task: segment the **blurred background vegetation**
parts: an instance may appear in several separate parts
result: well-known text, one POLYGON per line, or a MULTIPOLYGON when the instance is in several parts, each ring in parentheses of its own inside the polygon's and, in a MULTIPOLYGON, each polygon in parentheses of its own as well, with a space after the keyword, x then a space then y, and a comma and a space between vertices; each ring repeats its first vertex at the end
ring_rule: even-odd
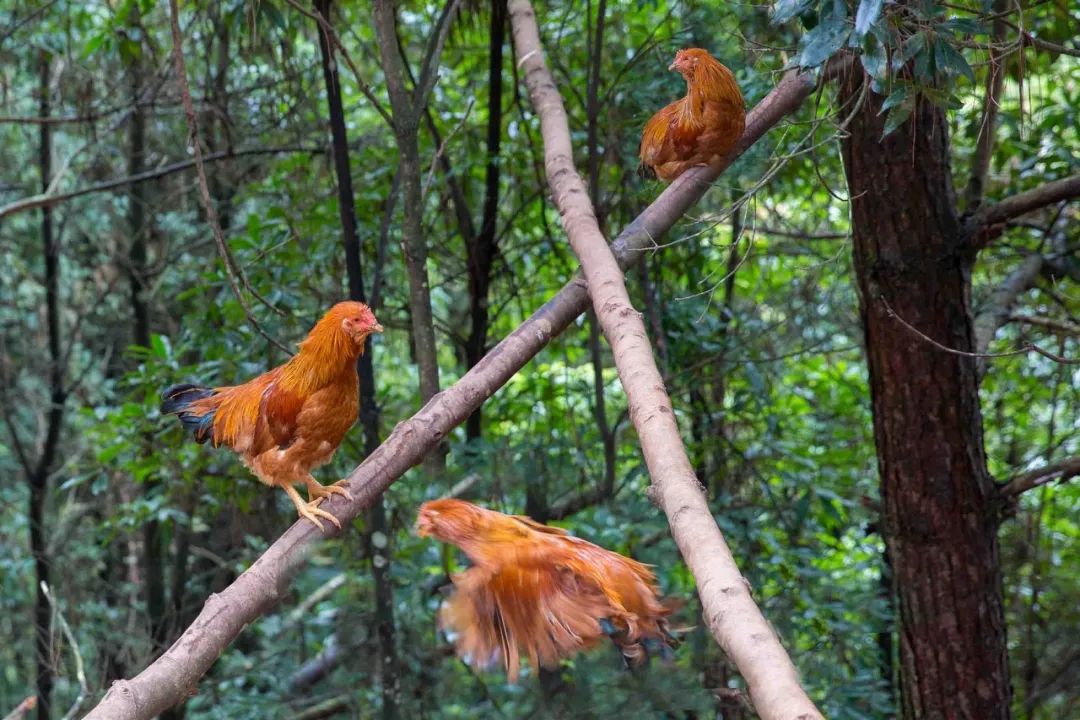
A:
MULTIPOLYGON (((35 566, 29 527, 37 521, 51 582, 52 717, 61 717, 79 696, 78 656, 90 698, 141 669, 296 518, 284 495, 260 486, 231 454, 195 445, 157 411, 161 388, 183 380, 225 385, 283 362, 285 355, 258 333, 232 290, 199 199, 192 159, 173 63, 168 7, 146 0, 0 2, 0 413, 0 714, 35 692, 35 566), (43 211, 16 206, 43 191, 41 147, 47 132, 54 193, 73 193, 48 209, 52 240, 43 246, 43 211), (109 182, 143 173, 137 184, 109 182)), ((386 717, 391 696, 401 717, 749 717, 737 673, 700 622, 694 584, 658 511, 644 497, 648 479, 606 343, 585 316, 484 404, 481 418, 447 438, 444 471, 416 468, 386 494, 386 532, 361 519, 339 539, 319 544, 279 607, 242 633, 174 718, 386 717), (452 490, 489 506, 557 522, 580 536, 655 565, 664 593, 687 599, 679 624, 691 627, 674 663, 628 674, 609 647, 576 658, 555 674, 508 687, 498 672, 476 674, 458 662, 434 626, 441 585, 463 558, 410 532, 417 504, 452 490), (388 544, 394 654, 379 660, 371 547, 388 544)), ((644 313, 687 445, 718 521, 762 608, 788 647, 812 697, 830 718, 886 718, 896 713, 892 606, 878 518, 878 478, 833 89, 825 88, 741 158, 628 279, 634 302, 644 313)), ((381 437, 420 407, 408 279, 402 249, 404 216, 419 216, 426 249, 440 382, 444 388, 571 278, 577 266, 547 195, 538 127, 514 65, 508 30, 503 36, 499 105, 491 104, 492 2, 473 0, 453 20, 417 138, 424 197, 419 208, 399 200, 398 140, 342 61, 339 69, 365 288, 386 333, 375 340, 373 360, 381 437), (478 290, 474 264, 486 222, 491 286, 478 290), (493 113, 501 144, 491 156, 488 126, 493 113), (499 170, 492 196, 488 163, 499 170), (481 305, 490 325, 477 329, 481 305)), ((317 26, 295 6, 278 0, 182 3, 180 24, 212 196, 233 257, 265 304, 244 293, 265 334, 290 347, 349 289, 317 26)), ((666 67, 679 47, 704 46, 733 69, 751 108, 793 63, 818 64, 801 41, 821 7, 783 0, 775 7, 704 0, 615 2, 538 2, 540 29, 604 229, 613 236, 658 194, 663 185, 636 177, 638 132, 651 113, 684 93, 683 81, 666 67)), ((1080 704, 1080 621, 1077 606, 1078 487, 1062 483, 1025 493, 1000 536, 1016 715, 1061 719, 1080 704)), ((1077 171, 1080 60, 1036 48, 1015 54, 1006 77, 987 193, 997 196, 1077 171)), ((1001 480, 1041 462, 1080 454, 1078 371, 1039 355, 993 360, 981 389, 989 469, 1001 480)), ((975 150, 987 67, 986 26, 939 30, 962 58, 944 95, 954 158, 963 163, 975 150)), ((1077 252, 1076 207, 1058 206, 1009 227, 980 258, 974 302, 993 292, 1024 256, 1062 233, 1077 252)), ((1047 319, 1034 330, 1044 348, 1075 356, 1080 302, 1075 283, 1024 291, 1015 314, 1047 319)), ((368 3, 343 3, 328 15, 360 76, 385 106, 385 84, 368 3)), ((417 75, 443 5, 405 1, 397 12, 402 57, 417 75)), ((1023 27, 1050 42, 1072 42, 1080 17, 1075 4, 1020 2, 1023 27)), ((318 479, 341 478, 364 457, 362 432, 357 427, 318 479)), ((991 8, 930 4, 941 20, 984 21, 991 8)), ((1005 332, 996 350, 1016 347, 1018 334, 1005 332)))

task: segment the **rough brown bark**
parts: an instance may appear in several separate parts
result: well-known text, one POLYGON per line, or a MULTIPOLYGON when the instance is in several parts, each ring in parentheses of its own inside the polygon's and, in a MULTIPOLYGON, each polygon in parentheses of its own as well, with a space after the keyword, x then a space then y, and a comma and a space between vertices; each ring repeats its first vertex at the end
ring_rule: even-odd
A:
MULTIPOLYGON (((273 608, 281 599, 293 577, 305 563, 309 546, 326 537, 308 522, 297 522, 223 592, 211 595, 196 620, 161 658, 130 680, 117 681, 86 718, 103 719, 150 718, 196 691, 198 681, 246 625, 273 608)), ((413 417, 398 424, 393 433, 351 473, 347 481, 352 500, 333 499, 323 506, 336 513, 345 528, 371 501, 439 444, 440 440, 513 376, 557 335, 567 328, 590 305, 584 280, 575 278, 493 349, 452 387, 436 396, 413 417)), ((639 260, 709 188, 724 167, 692 169, 666 189, 612 244, 621 266, 627 268, 639 260)), ((814 87, 813 77, 791 73, 748 116, 743 138, 728 160, 735 158, 805 100, 814 87)))
MULTIPOLYGON (((951 348, 973 352, 976 340, 969 302, 974 256, 954 207, 946 119, 930 102, 921 102, 909 121, 883 140, 882 97, 871 92, 852 122, 841 146, 851 199, 855 267, 863 321, 884 512, 882 531, 893 570, 899 610, 898 627, 902 717, 911 720, 924 718, 985 720, 1009 717, 1010 692, 995 508, 995 489, 985 462, 976 359, 940 351, 899 327, 886 309, 883 300, 911 325, 951 348)), ((841 103, 855 102, 864 81, 861 73, 852 73, 841 83, 841 103)))
POLYGON ((757 607, 706 502, 704 490, 693 471, 640 314, 632 307, 621 270, 600 230, 584 184, 575 169, 568 122, 563 103, 543 57, 535 15, 529 0, 511 0, 509 5, 515 50, 533 106, 540 118, 547 179, 569 240, 580 261, 588 284, 591 301, 612 351, 651 478, 650 498, 664 510, 677 545, 695 579, 703 608, 703 617, 715 639, 733 659, 748 684, 755 708, 765 719, 822 718, 799 684, 797 671, 772 628, 757 607))

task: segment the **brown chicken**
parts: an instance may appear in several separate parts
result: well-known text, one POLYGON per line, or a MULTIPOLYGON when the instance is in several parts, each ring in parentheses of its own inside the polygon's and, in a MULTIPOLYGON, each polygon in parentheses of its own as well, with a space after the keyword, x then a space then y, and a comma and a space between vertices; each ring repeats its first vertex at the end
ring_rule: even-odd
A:
POLYGON ((475 667, 488 667, 501 660, 510 682, 518 680, 521 654, 526 655, 533 666, 555 667, 561 658, 594 645, 605 635, 613 640, 631 667, 647 659, 650 652, 668 656, 676 640, 669 634, 667 618, 675 606, 660 599, 654 574, 643 564, 523 516, 508 515, 454 499, 440 499, 422 504, 416 523, 418 534, 459 546, 474 565, 452 578, 455 590, 440 610, 439 625, 454 635, 458 655, 475 667))
POLYGON ((731 71, 703 49, 689 48, 678 51, 669 69, 679 71, 687 82, 687 95, 658 111, 645 125, 639 149, 642 175, 672 181, 692 166, 708 164, 730 152, 741 136, 745 126, 744 100, 731 71))
POLYGON ((263 484, 283 487, 301 515, 322 529, 321 517, 340 527, 338 519, 318 506, 322 499, 333 494, 349 495, 343 487, 320 485, 309 472, 329 460, 358 416, 359 394, 356 360, 363 352, 367 336, 384 330, 367 306, 358 302, 341 302, 329 309, 300 344, 298 353, 286 363, 241 385, 212 388, 189 384, 176 385, 163 391, 162 414, 177 414, 184 428, 192 431, 196 442, 230 447, 263 484), (295 482, 306 484, 310 501, 305 503, 294 486, 295 482))

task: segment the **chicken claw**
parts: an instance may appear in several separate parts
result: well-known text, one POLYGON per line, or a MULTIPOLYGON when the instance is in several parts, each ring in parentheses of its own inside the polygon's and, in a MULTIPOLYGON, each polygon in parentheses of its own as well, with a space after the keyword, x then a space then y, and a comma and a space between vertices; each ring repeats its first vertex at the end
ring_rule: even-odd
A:
POLYGON ((317 507, 323 498, 319 497, 309 502, 305 503, 295 488, 290 485, 285 485, 284 489, 294 504, 299 515, 307 519, 317 526, 320 530, 325 532, 324 528, 318 518, 324 518, 332 523, 340 530, 341 526, 340 521, 332 514, 317 507))
POLYGON ((305 481, 310 499, 321 499, 335 495, 341 495, 347 500, 351 500, 352 496, 345 488, 340 486, 344 480, 329 486, 325 486, 321 484, 313 478, 308 478, 305 481))
POLYGON ((322 517, 334 524, 340 531, 341 525, 337 517, 330 513, 317 507, 322 498, 319 498, 311 502, 297 507, 299 515, 307 519, 317 526, 323 532, 324 528, 317 518, 322 517))

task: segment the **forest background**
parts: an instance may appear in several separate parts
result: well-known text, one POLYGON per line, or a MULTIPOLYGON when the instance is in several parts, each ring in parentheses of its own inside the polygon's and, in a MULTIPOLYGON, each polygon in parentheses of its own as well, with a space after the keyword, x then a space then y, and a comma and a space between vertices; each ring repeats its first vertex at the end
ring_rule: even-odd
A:
MULTIPOLYGON (((704 46, 734 71, 750 108, 783 90, 802 89, 676 225, 630 257, 626 287, 643 320, 696 476, 757 603, 787 648, 810 697, 827 717, 1073 717, 1080 713, 1080 635, 1077 486, 1064 482, 1080 474, 1080 231, 1077 222, 1080 9, 1068 1, 739 2, 537 2, 536 20, 599 228, 613 240, 665 189, 636 175, 639 130, 654 111, 685 93, 683 80, 666 68, 679 47, 704 46)), ((365 298, 388 331, 374 342, 360 423, 318 479, 343 478, 396 427, 478 363, 579 271, 545 175, 545 143, 514 47, 522 2, 375 3, 285 2, 8 2, 0 5, 0 533, 0 713, 35 694, 38 718, 84 714, 117 679, 141 672, 294 522, 283 494, 261 487, 231 455, 192 444, 157 408, 162 387, 191 379, 226 384, 278 365, 328 305, 346 297, 365 298)), ((718 646, 665 517, 645 494, 651 482, 625 392, 598 318, 589 310, 543 348, 338 537, 309 546, 294 581, 235 640, 170 717, 608 717, 751 717, 745 673, 718 646), (410 532, 418 503, 448 493, 539 519, 654 565, 664 593, 685 599, 686 640, 675 661, 628 674, 605 648, 513 685, 463 666, 434 628, 441 587, 462 558, 410 532)), ((701 192, 679 182, 666 198, 701 192)))

